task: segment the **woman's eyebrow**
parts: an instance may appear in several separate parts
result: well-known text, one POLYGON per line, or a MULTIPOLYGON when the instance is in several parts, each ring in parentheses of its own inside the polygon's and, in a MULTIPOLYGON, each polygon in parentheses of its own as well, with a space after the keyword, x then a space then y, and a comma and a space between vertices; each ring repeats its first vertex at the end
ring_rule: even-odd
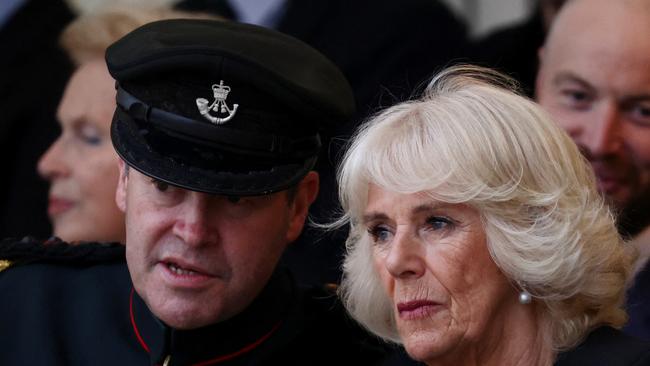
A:
POLYGON ((362 218, 362 224, 366 224, 370 222, 380 220, 385 220, 389 218, 386 214, 378 212, 369 212, 371 213, 364 214, 362 218))

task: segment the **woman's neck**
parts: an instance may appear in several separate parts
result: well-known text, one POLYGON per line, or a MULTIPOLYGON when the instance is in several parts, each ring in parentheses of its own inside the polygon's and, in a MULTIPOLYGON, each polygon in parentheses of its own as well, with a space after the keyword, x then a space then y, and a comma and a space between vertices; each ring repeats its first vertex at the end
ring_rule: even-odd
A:
POLYGON ((434 366, 551 366, 556 355, 551 346, 550 328, 547 321, 541 320, 533 304, 525 305, 516 303, 506 309, 502 308, 497 317, 493 322, 489 332, 485 333, 475 342, 469 341, 458 347, 455 352, 451 352, 443 359, 430 360, 427 365, 434 366))

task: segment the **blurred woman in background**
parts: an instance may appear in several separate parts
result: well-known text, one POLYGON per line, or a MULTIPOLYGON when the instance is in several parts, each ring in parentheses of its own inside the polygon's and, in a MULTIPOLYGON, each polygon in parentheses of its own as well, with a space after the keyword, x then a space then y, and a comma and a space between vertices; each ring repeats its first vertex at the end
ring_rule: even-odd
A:
POLYGON ((67 85, 58 108, 57 118, 61 127, 62 133, 41 158, 38 165, 39 174, 50 182, 48 214, 53 226, 54 235, 68 242, 89 241, 123 242, 125 234, 123 214, 115 204, 115 194, 118 178, 118 158, 110 141, 110 126, 115 108, 115 82, 109 74, 104 58, 105 51, 108 46, 137 27, 156 20, 175 18, 209 18, 209 16, 160 8, 115 8, 82 16, 70 24, 61 35, 61 44, 77 67, 67 85))

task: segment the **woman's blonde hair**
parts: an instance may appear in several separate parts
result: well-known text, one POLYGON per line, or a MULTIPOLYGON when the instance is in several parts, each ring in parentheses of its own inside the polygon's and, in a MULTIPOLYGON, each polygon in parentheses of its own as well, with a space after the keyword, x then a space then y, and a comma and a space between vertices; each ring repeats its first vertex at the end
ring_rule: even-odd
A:
POLYGON ((345 305, 352 316, 374 333, 390 341, 401 342, 395 327, 393 306, 382 287, 372 263, 371 239, 360 221, 365 209, 369 182, 399 193, 426 192, 436 199, 444 202, 469 204, 480 212, 486 233, 489 251, 496 264, 515 285, 530 292, 541 307, 541 315, 550 327, 549 341, 557 351, 576 345, 592 328, 604 323, 619 328, 627 319, 622 307, 626 279, 630 274, 631 256, 618 233, 613 216, 596 188, 594 176, 588 164, 570 138, 535 103, 516 93, 515 82, 492 70, 466 65, 448 68, 435 76, 421 98, 396 105, 381 112, 361 127, 351 142, 338 173, 340 196, 345 215, 334 225, 351 224, 340 292, 345 305))
POLYGON ((127 7, 109 7, 96 12, 81 15, 67 26, 63 31, 59 40, 62 47, 68 54, 72 61, 77 65, 96 59, 103 59, 107 47, 135 29, 145 24, 158 20, 182 18, 188 19, 221 19, 212 15, 182 11, 164 7, 127 7))

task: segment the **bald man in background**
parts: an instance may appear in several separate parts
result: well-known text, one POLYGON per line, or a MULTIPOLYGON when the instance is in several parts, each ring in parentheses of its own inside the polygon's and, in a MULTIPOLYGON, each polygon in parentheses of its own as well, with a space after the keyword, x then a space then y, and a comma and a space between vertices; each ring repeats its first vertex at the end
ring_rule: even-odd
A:
MULTIPOLYGON (((644 237, 649 236, 650 209, 650 0, 572 0, 566 4, 555 19, 544 45, 540 51, 540 68, 536 83, 536 95, 539 102, 569 134, 579 146, 593 167, 600 188, 619 215, 619 229, 639 246, 641 254, 639 268, 645 266, 646 251, 650 244, 644 237)), ((626 328, 630 333, 650 340, 650 270, 641 268, 629 292, 628 307, 630 322, 626 328)))

